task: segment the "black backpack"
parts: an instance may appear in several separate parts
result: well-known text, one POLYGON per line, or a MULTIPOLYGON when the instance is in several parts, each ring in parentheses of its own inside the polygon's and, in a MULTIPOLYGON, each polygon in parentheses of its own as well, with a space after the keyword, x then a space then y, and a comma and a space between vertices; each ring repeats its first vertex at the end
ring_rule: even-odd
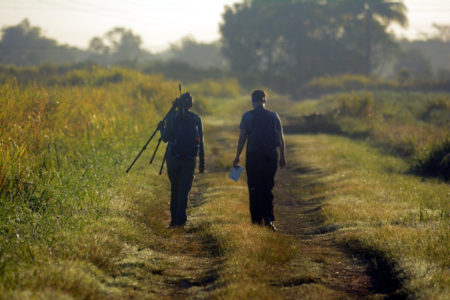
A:
POLYGON ((175 129, 174 140, 172 146, 172 153, 176 158, 180 158, 185 159, 194 158, 198 155, 201 137, 200 136, 199 129, 195 121, 194 116, 190 114, 186 114, 183 118, 177 117, 174 124, 175 129))
POLYGON ((251 131, 249 134, 255 135, 255 139, 258 146, 262 151, 273 151, 275 148, 280 146, 280 135, 278 130, 276 126, 275 119, 272 114, 269 110, 257 108, 252 111, 252 122, 251 131))

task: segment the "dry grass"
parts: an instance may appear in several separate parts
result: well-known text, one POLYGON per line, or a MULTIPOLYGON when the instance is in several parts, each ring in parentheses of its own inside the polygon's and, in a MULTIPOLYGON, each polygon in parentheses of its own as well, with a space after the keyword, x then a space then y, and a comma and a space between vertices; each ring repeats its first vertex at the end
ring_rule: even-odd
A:
POLYGON ((308 166, 324 170, 328 175, 322 179, 327 188, 325 194, 326 200, 323 210, 327 223, 341 228, 335 234, 337 239, 355 251, 381 253, 392 265, 399 276, 403 277, 403 287, 407 293, 417 298, 445 299, 449 294, 448 249, 450 245, 449 234, 449 201, 450 197, 448 185, 434 180, 422 180, 416 177, 404 174, 408 168, 406 163, 398 158, 384 155, 362 143, 355 142, 344 138, 325 136, 299 136, 288 140, 298 151, 298 155, 294 159, 296 163, 303 164, 307 162, 308 166))

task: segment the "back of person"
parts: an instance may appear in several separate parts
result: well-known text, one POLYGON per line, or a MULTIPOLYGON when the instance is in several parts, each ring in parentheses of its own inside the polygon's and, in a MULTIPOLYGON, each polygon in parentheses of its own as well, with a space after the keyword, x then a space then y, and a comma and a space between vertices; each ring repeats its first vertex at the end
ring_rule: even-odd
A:
POLYGON ((281 129, 280 123, 276 114, 268 110, 261 106, 259 106, 253 110, 249 112, 248 117, 249 119, 247 127, 248 127, 248 137, 247 152, 257 151, 268 152, 272 151, 276 151, 276 148, 280 146, 280 137, 279 132, 281 129))
POLYGON ((183 116, 177 116, 174 123, 174 136, 173 141, 170 142, 172 154, 177 158, 182 159, 190 159, 194 158, 199 154, 200 142, 201 141, 199 123, 199 117, 195 114, 189 111, 183 116))
POLYGON ((233 162, 233 167, 238 167, 239 158, 245 144, 247 141, 246 162, 246 168, 250 207, 251 219, 254 224, 264 224, 276 230, 273 223, 275 219, 273 211, 273 197, 272 190, 275 184, 274 179, 277 169, 278 162, 282 169, 286 164, 283 133, 280 119, 277 114, 265 109, 266 98, 267 94, 262 90, 256 90, 252 92, 252 102, 254 109, 243 114, 240 125, 240 132, 235 160, 233 162), (281 150, 280 151, 279 161, 277 149, 281 150))
POLYGON ((160 124, 162 140, 169 143, 167 153, 167 171, 171 185, 171 195, 170 210, 171 216, 170 227, 180 226, 184 226, 187 220, 186 211, 189 193, 191 189, 194 178, 194 174, 197 156, 199 156, 199 172, 204 173, 204 151, 202 122, 200 117, 194 113, 189 111, 193 104, 193 99, 190 93, 185 93, 178 98, 179 103, 176 111, 174 111, 167 116, 166 124, 160 124))

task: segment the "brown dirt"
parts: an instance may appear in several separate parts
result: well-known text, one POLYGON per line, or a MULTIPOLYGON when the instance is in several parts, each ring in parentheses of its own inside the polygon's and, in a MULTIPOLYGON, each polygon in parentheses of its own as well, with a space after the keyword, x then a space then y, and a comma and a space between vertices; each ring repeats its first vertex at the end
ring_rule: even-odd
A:
POLYGON ((322 270, 320 282, 328 288, 339 293, 345 298, 363 298, 367 299, 402 298, 393 294, 399 287, 399 282, 390 276, 391 272, 385 268, 375 269, 373 263, 376 258, 364 256, 359 253, 350 251, 347 247, 340 245, 335 241, 334 232, 337 228, 333 226, 324 226, 324 217, 322 213, 322 207, 326 199, 323 195, 324 186, 319 179, 325 175, 319 170, 298 169, 294 170, 285 169, 279 171, 277 175, 277 183, 274 190, 275 198, 275 214, 277 219, 276 223, 280 232, 288 234, 295 238, 297 244, 302 250, 301 255, 307 256, 314 261, 319 263, 322 270))

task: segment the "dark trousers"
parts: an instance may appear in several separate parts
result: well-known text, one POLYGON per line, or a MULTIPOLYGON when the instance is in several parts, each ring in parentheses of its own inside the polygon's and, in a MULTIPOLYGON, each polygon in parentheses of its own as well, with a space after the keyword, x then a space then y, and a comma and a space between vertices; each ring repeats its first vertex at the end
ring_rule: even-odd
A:
POLYGON ((273 221, 275 220, 273 210, 273 197, 272 190, 274 186, 274 178, 277 170, 278 160, 278 154, 275 150, 267 153, 263 152, 248 152, 246 155, 246 168, 248 183, 250 206, 251 219, 253 223, 261 223, 263 220, 267 222, 273 221))
POLYGON ((171 225, 177 225, 181 226, 185 224, 187 219, 186 212, 188 197, 193 181, 196 162, 196 158, 188 159, 178 159, 169 153, 167 154, 167 170, 169 179, 171 183, 171 200, 170 204, 171 220, 171 225))

